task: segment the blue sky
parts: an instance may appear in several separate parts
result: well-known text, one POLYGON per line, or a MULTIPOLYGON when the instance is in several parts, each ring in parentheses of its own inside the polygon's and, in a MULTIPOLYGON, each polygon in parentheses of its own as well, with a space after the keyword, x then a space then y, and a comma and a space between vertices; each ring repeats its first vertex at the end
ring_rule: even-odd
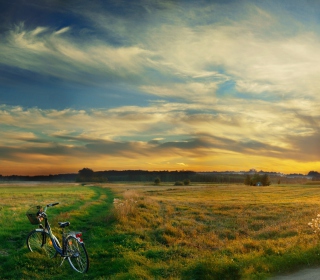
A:
POLYGON ((0 174, 49 174, 75 172, 86 166, 95 170, 124 169, 172 170, 246 170, 253 168, 269 171, 306 173, 311 170, 320 170, 320 97, 319 93, 320 53, 320 3, 316 1, 135 1, 37 1, 14 0, 0 2, 0 151, 0 174))

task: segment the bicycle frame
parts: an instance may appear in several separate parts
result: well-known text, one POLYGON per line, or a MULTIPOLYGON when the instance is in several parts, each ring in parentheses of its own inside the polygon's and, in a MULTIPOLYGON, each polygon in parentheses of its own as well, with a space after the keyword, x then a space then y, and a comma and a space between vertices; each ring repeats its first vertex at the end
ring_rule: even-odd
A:
MULTIPOLYGON (((44 232, 48 233, 53 246, 57 253, 62 256, 65 256, 64 252, 65 247, 64 242, 65 244, 64 232, 62 235, 62 247, 61 249, 60 244, 57 244, 57 240, 59 242, 56 236, 53 235, 50 225, 46 218, 44 218, 45 222, 45 227, 43 227, 40 223, 40 228, 36 229, 35 230, 35 231, 40 232, 44 232)), ((46 240, 47 236, 46 234, 43 234, 42 247, 45 243, 46 245, 46 240)))
MULTIPOLYGON (((62 246, 60 247, 59 241, 57 237, 54 235, 53 235, 50 224, 46 215, 43 217, 44 221, 44 229, 41 223, 39 226, 41 227, 38 229, 36 229, 36 231, 41 232, 46 232, 49 234, 51 242, 57 253, 63 257, 67 257, 67 255, 65 253, 66 246, 65 241, 70 234, 65 235, 63 226, 62 229, 62 246)), ((46 237, 45 233, 43 236, 42 245, 43 246, 46 242, 47 235, 46 237)), ((79 241, 80 243, 84 243, 82 239, 75 236, 79 241)), ((48 205, 47 205, 44 210, 43 212, 46 213, 46 212, 48 205)))
POLYGON ((27 246, 30 251, 44 250, 49 257, 53 258, 60 255, 62 258, 60 266, 62 266, 63 262, 67 259, 71 267, 77 272, 84 273, 88 271, 89 267, 89 261, 88 254, 82 239, 82 232, 70 231, 65 232, 65 228, 69 226, 71 222, 60 222, 58 223, 61 229, 62 243, 59 240, 53 233, 46 213, 47 208, 58 204, 60 203, 52 203, 45 206, 44 210, 39 206, 32 207, 26 213, 31 224, 39 224, 39 228, 35 229, 28 234, 27 241, 27 246), (35 212, 32 210, 38 210, 35 212))

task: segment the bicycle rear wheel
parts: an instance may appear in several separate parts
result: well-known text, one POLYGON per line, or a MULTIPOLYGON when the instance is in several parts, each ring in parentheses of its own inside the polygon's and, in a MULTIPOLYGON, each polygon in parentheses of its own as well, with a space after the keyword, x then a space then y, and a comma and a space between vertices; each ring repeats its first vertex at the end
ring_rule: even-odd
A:
POLYGON ((54 247, 53 246, 52 242, 48 233, 42 230, 32 230, 27 237, 27 245, 28 249, 32 252, 36 252, 47 256, 51 258, 55 257, 57 253, 54 247))
POLYGON ((66 240, 66 247, 67 257, 70 265, 74 270, 78 272, 83 273, 87 272, 89 268, 89 260, 87 252, 84 244, 80 242, 73 236, 69 236, 66 240))

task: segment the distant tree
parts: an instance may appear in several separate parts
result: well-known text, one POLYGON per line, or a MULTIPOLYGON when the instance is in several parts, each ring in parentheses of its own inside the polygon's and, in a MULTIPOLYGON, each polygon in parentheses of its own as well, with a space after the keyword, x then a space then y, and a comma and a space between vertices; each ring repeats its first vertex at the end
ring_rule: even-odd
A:
POLYGON ((182 186, 185 184, 181 181, 176 181, 174 185, 177 186, 182 186))
POLYGON ((84 168, 78 171, 78 175, 76 179, 77 182, 93 182, 106 183, 108 180, 105 173, 103 172, 94 172, 92 169, 88 168, 84 168))
POLYGON ((310 171, 308 174, 308 176, 319 176, 320 174, 319 172, 315 171, 310 171))
POLYGON ((263 186, 269 186, 271 182, 270 181, 269 175, 267 174, 262 174, 264 175, 260 176, 260 182, 261 182, 263 186))
POLYGON ((157 177, 154 181, 155 184, 158 185, 162 182, 161 181, 159 177, 157 177))
POLYGON ((251 175, 246 175, 244 182, 245 185, 257 186, 255 185, 260 184, 264 186, 269 186, 271 182, 268 174, 265 174, 261 175, 257 173, 253 175, 253 177, 249 176, 251 175))
POLYGON ((184 185, 190 185, 190 180, 189 179, 185 179, 183 182, 184 185))
POLYGON ((251 179, 250 175, 246 175, 244 183, 246 185, 251 185, 251 179))
POLYGON ((255 184, 256 186, 258 182, 261 182, 261 179, 259 174, 257 173, 255 174, 254 174, 251 180, 251 185, 255 186, 255 184))
POLYGON ((88 168, 84 168, 78 171, 78 172, 80 176, 89 177, 93 177, 94 173, 94 171, 92 169, 88 168))
POLYGON ((84 168, 80 170, 79 169, 78 174, 77 181, 81 182, 92 181, 92 180, 94 176, 94 171, 92 169, 88 168, 84 168))

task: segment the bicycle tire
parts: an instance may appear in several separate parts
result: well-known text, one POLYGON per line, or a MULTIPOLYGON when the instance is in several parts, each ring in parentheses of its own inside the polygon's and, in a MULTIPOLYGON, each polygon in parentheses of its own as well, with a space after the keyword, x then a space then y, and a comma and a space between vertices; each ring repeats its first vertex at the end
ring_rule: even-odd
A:
MULTIPOLYGON (((26 242, 27 244, 28 249, 32 252, 36 252, 47 256, 50 258, 54 258, 57 254, 57 253, 52 243, 50 236, 46 231, 42 230, 33 230, 28 234, 26 242), (46 242, 43 244, 44 240, 46 242)), ((60 246, 58 241, 56 237, 54 237, 56 242, 60 246)))
POLYGON ((70 265, 74 270, 80 273, 84 273, 88 271, 89 267, 89 260, 88 256, 87 251, 84 244, 83 243, 78 241, 78 239, 71 235, 67 237, 66 242, 66 247, 67 258, 70 265))

